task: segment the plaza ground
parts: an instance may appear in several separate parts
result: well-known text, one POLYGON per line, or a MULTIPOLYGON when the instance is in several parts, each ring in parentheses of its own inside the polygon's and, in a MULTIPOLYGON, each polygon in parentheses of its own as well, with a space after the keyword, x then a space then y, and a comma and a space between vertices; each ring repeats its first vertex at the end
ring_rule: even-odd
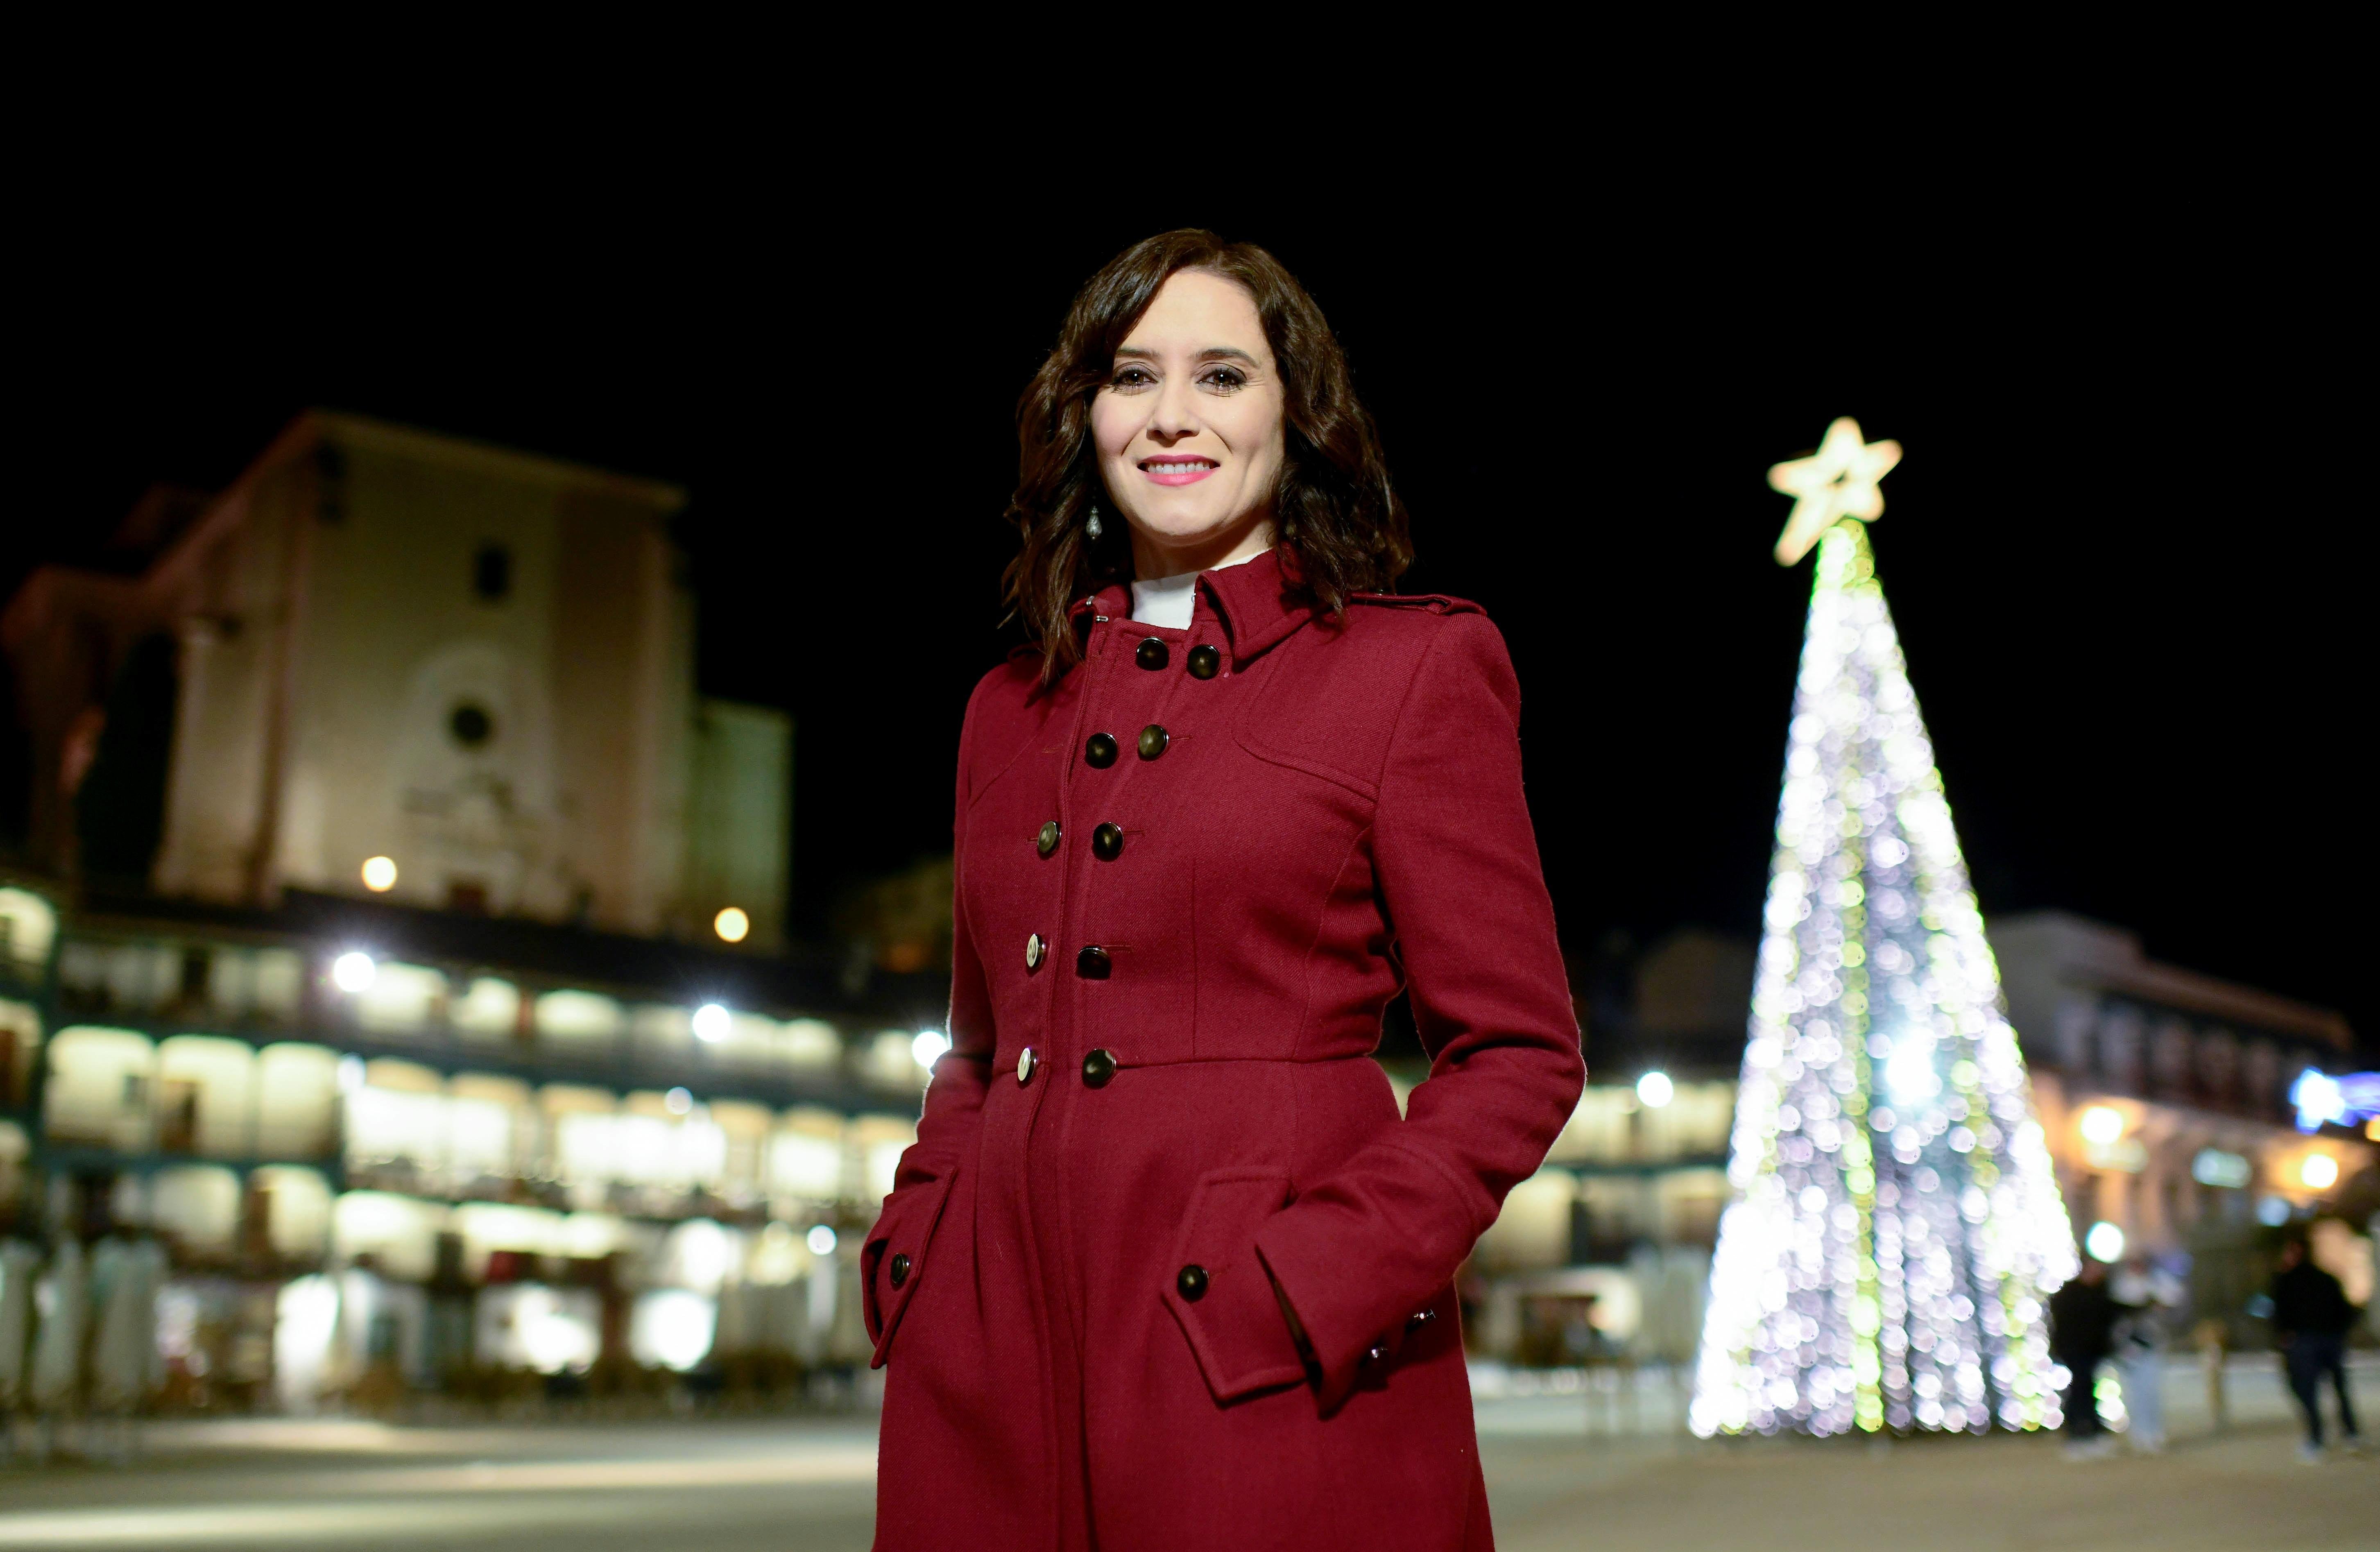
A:
MULTIPOLYGON (((1945 1551, 2071 1548, 2301 1552, 2380 1546, 2380 1453, 2299 1465, 2296 1431, 2268 1360, 2239 1360, 2230 1370, 2231 1426, 2212 1430, 2198 1372, 2177 1364, 2168 1382, 2174 1440, 2166 1453, 2071 1464, 2053 1438, 1694 1441, 1675 1429, 1674 1389, 1658 1375, 1625 1390, 1576 1376, 1483 1378, 1479 1425, 1500 1546, 1510 1552, 1560 1548, 1828 1548, 1873 1544, 1945 1551)), ((134 1463, 0 1461, 0 1547, 340 1547, 354 1552, 463 1543, 539 1552, 777 1549, 832 1552, 867 1547, 873 1510, 873 1420, 861 1414, 802 1420, 429 1428, 336 1420, 151 1425, 134 1463)), ((2380 1364, 2362 1363, 2358 1376, 2366 1412, 2380 1412, 2380 1364)))

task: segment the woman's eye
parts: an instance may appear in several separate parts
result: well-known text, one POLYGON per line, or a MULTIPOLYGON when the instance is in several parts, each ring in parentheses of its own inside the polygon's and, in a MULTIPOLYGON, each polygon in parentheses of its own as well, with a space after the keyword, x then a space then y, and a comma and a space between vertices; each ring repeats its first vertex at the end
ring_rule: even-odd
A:
POLYGON ((1223 391, 1234 391, 1245 385, 1246 380, 1245 375, 1238 370, 1226 367, 1213 368, 1202 377, 1201 381, 1210 387, 1223 391))
POLYGON ((1111 385, 1118 388, 1135 388, 1148 385, 1155 381, 1153 376, 1141 367, 1126 367, 1116 371, 1111 378, 1111 385))

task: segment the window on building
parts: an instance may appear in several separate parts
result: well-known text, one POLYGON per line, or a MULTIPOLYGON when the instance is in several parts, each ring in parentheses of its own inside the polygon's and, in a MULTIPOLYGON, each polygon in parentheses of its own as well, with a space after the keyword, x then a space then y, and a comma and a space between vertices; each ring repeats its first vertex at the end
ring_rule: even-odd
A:
POLYGON ((508 549, 501 545, 489 544, 481 547, 475 555, 473 565, 473 587, 475 594, 482 600, 491 603, 502 601, 508 596, 511 577, 511 558, 508 549))
POLYGON ((468 702, 456 706, 451 713, 449 724, 450 734, 457 743, 468 748, 477 748, 488 742, 494 731, 492 719, 483 708, 468 702))

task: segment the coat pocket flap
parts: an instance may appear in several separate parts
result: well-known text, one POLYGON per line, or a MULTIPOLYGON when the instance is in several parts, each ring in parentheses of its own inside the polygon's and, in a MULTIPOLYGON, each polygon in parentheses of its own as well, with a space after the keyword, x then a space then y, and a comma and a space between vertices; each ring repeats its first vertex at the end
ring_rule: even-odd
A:
POLYGON ((1184 1332, 1214 1400, 1223 1403, 1265 1389, 1304 1381, 1305 1371, 1255 1243, 1257 1229, 1291 1199, 1290 1180, 1282 1171, 1253 1168, 1230 1168, 1203 1174, 1193 1190, 1177 1239, 1161 1296, 1184 1332))
POLYGON ((861 1260, 863 1307, 874 1343, 870 1367, 882 1367, 902 1316, 925 1277, 930 1244, 957 1173, 955 1165, 942 1176, 889 1198, 864 1246, 861 1260))

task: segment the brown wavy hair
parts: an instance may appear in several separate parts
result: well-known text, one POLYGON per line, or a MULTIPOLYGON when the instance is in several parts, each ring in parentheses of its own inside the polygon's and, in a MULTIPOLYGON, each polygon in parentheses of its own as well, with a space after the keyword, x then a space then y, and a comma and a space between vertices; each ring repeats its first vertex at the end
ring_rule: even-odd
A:
POLYGON ((1374 422, 1356 397, 1343 352, 1311 296, 1268 251, 1248 243, 1228 243, 1206 229, 1182 229, 1144 239, 1109 261, 1077 293, 1051 351, 1020 397, 1017 412, 1021 473, 1005 515, 1021 531, 1021 549, 1003 573, 1004 599, 1044 660, 1043 680, 1053 681, 1081 655, 1069 613, 1073 602, 1131 570, 1128 524, 1112 508, 1098 541, 1087 534, 1090 504, 1102 490, 1091 432, 1091 400, 1113 370, 1114 355, 1170 275, 1189 268, 1210 272, 1238 283, 1253 298, 1284 386, 1284 462, 1273 497, 1275 541, 1294 550, 1296 575, 1325 613, 1339 613, 1352 592, 1390 591, 1412 560, 1406 511, 1390 482, 1374 422))

